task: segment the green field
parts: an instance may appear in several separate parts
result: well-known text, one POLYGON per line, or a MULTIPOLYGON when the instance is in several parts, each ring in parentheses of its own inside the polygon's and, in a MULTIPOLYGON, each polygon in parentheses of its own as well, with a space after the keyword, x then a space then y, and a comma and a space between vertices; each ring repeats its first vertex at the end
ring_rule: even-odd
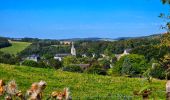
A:
MULTIPOLYGON (((18 84, 18 88, 24 92, 31 86, 31 83, 36 82, 43 80, 47 82, 47 86, 44 92, 44 99, 45 100, 52 91, 57 90, 61 90, 65 87, 69 87, 70 89, 73 100, 123 100, 121 99, 128 100, 132 100, 141 99, 141 97, 132 95, 134 90, 139 90, 147 84, 145 80, 144 79, 134 78, 119 77, 105 76, 96 75, 84 74, 74 73, 68 72, 64 72, 60 70, 46 69, 39 68, 35 68, 23 66, 16 66, 12 65, 0 64, 0 79, 4 79, 7 82, 14 79, 17 83, 18 84)), ((150 98, 155 98, 155 100, 165 99, 165 81, 158 80, 154 80, 153 83, 153 87, 154 85, 155 89, 150 98)), ((0 97, 1 100, 3 98, 1 97, 0 97)))
POLYGON ((23 50, 32 43, 25 42, 21 42, 11 41, 12 45, 12 46, 4 48, 1 48, 0 51, 7 53, 14 54, 15 55, 23 50))

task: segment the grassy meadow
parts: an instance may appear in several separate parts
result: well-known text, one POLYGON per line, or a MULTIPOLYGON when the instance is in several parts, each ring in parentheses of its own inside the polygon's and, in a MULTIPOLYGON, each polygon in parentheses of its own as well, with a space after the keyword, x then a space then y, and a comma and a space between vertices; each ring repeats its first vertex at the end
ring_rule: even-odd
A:
MULTIPOLYGON (((19 90, 21 90, 24 92, 30 87, 33 82, 38 82, 41 80, 43 80, 47 82, 47 86, 44 92, 44 100, 48 97, 51 92, 57 90, 63 90, 64 87, 68 87, 70 90, 73 100, 125 100, 137 100, 142 98, 139 96, 134 96, 133 93, 134 90, 139 90, 143 87, 147 85, 147 83, 144 79, 136 78, 117 77, 109 76, 104 76, 88 74, 83 73, 83 74, 67 72, 64 72, 60 70, 46 69, 40 68, 36 68, 24 66, 9 65, 5 64, 0 64, 0 79, 4 79, 7 82, 14 79, 17 82, 19 90)), ((156 100, 165 99, 165 81, 158 80, 154 79, 153 82, 153 86, 155 89, 150 98, 154 98, 156 100)), ((0 97, 1 100, 4 97, 0 97)))
POLYGON ((25 49, 25 48, 31 44, 32 43, 24 42, 10 41, 12 44, 12 46, 4 48, 1 48, 0 51, 7 53, 16 55, 18 53, 25 49))

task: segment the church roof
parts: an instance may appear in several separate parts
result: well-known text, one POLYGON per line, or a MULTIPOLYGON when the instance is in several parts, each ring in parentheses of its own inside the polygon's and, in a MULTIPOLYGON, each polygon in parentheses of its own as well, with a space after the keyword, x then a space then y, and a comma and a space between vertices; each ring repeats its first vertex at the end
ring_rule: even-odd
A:
POLYGON ((71 55, 70 53, 58 53, 60 54, 55 54, 55 57, 63 57, 71 55))

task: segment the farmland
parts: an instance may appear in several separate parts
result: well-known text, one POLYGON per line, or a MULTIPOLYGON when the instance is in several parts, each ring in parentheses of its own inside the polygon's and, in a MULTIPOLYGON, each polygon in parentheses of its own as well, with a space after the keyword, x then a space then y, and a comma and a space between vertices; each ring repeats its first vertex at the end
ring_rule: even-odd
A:
MULTIPOLYGON (((138 90, 147 85, 147 82, 142 78, 132 78, 122 77, 104 76, 89 74, 84 74, 86 73, 80 74, 78 73, 64 72, 60 70, 46 69, 40 68, 36 68, 25 66, 18 66, 14 65, 0 64, 0 79, 4 79, 7 82, 14 79, 17 83, 18 84, 18 88, 24 92, 30 87, 33 82, 37 82, 41 80, 43 80, 47 82, 47 86, 44 92, 44 100, 48 97, 51 92, 57 90, 61 90, 65 87, 69 87, 73 100, 82 99, 80 100, 85 100, 89 99, 93 100, 98 99, 105 99, 109 100, 118 99, 140 99, 139 95, 138 97, 133 95, 133 91, 138 90)), ((161 99, 165 99, 165 81, 158 80, 154 79, 153 82, 153 86, 155 90, 150 97, 151 98, 155 98, 156 100, 161 99)))
POLYGON ((12 45, 12 46, 0 49, 0 51, 7 53, 14 54, 15 55, 23 50, 32 43, 25 42, 21 42, 11 41, 12 45))

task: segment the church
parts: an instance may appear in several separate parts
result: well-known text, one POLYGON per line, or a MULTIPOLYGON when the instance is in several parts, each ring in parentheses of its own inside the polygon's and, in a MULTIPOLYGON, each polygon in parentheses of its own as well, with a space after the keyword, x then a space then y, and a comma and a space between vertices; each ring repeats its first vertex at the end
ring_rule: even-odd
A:
POLYGON ((55 54, 54 59, 61 61, 62 61, 62 58, 68 56, 76 56, 76 50, 74 46, 74 42, 70 43, 72 44, 71 49, 71 53, 63 53, 55 54))

